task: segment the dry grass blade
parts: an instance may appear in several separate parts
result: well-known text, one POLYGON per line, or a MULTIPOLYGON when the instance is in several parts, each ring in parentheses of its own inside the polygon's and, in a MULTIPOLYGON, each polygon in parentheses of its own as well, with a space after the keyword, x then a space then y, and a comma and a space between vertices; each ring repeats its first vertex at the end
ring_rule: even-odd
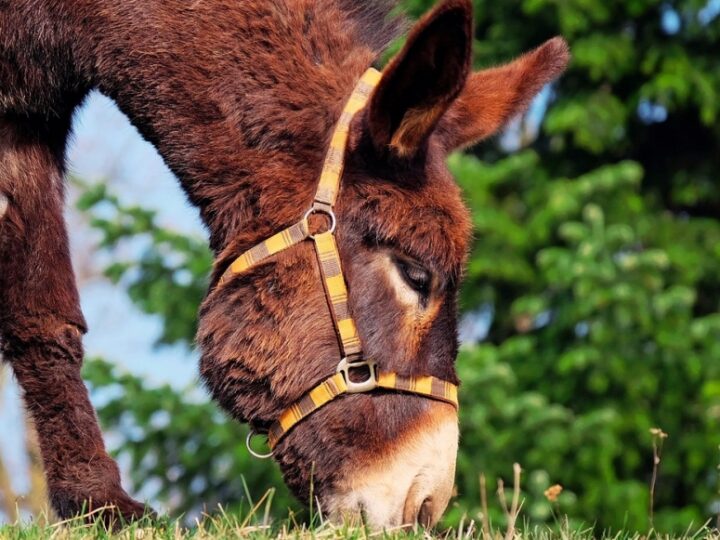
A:
POLYGON ((492 538, 489 517, 487 497, 486 477, 483 472, 479 476, 481 504, 482 518, 482 529, 484 538, 489 540, 492 538))
POLYGON ((649 515, 649 520, 651 529, 654 529, 654 507, 655 491, 664 440, 668 437, 668 434, 663 431, 659 428, 650 428, 650 432, 652 436, 653 458, 653 466, 650 486, 649 515))
POLYGON ((511 540, 515 535, 515 529, 518 516, 521 508, 520 495, 520 485, 522 469, 518 463, 514 463, 513 468, 513 475, 514 479, 513 488, 513 494, 511 506, 508 516, 508 524, 505 536, 505 540, 511 540))

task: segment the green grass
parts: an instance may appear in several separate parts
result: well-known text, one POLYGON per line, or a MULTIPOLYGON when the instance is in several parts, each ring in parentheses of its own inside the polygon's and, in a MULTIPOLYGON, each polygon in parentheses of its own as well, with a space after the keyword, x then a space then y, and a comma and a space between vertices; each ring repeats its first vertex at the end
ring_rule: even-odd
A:
MULTIPOLYGON (((457 528, 428 530, 419 527, 376 531, 356 523, 335 524, 323 519, 320 513, 310 508, 308 524, 291 514, 281 520, 273 518, 272 510, 274 490, 269 490, 255 503, 247 493, 248 508, 228 513, 221 507, 189 526, 186 520, 164 516, 153 520, 148 518, 111 531, 101 520, 92 521, 89 517, 99 515, 103 508, 67 521, 54 521, 44 515, 30 521, 0 526, 0 540, 83 540, 87 539, 116 540, 205 540, 241 538, 255 540, 318 540, 349 539, 353 540, 378 539, 423 540, 596 540, 701 540, 720 540, 720 532, 710 520, 703 527, 691 526, 682 535, 670 535, 655 531, 641 532, 625 531, 597 534, 592 527, 571 526, 568 517, 556 518, 553 526, 523 525, 521 514, 523 502, 520 496, 520 468, 516 464, 514 487, 510 506, 504 505, 505 515, 513 530, 495 527, 489 520, 478 522, 464 519, 457 528)), ((501 486, 500 495, 504 500, 505 494, 501 486)))
POLYGON ((102 523, 89 524, 80 518, 63 522, 51 523, 42 518, 31 522, 0 526, 0 540, 83 540, 87 539, 150 540, 220 539, 245 538, 255 540, 315 539, 328 540, 339 538, 357 539, 458 540, 470 539, 493 540, 522 540, 588 540, 598 538, 604 540, 631 540, 670 539, 697 540, 701 539, 720 540, 720 532, 703 527, 681 535, 667 535, 651 531, 645 533, 624 531, 610 534, 594 535, 590 528, 574 530, 561 523, 554 527, 537 526, 520 528, 508 536, 506 531, 492 530, 489 535, 483 533, 481 525, 473 522, 446 531, 427 531, 423 529, 374 531, 349 524, 338 526, 316 519, 317 523, 310 526, 298 523, 291 517, 280 523, 272 522, 267 516, 259 517, 252 512, 244 517, 226 514, 220 510, 217 514, 203 518, 190 528, 177 521, 165 518, 152 522, 142 521, 113 532, 108 530, 102 523))

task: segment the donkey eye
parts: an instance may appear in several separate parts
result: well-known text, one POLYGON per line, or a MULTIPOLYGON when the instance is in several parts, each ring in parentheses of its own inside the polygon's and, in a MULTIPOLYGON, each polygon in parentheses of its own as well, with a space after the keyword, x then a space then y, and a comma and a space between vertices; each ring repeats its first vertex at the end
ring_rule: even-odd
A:
POLYGON ((419 293, 425 296, 429 295, 432 279, 432 274, 426 269, 416 263, 404 260, 397 259, 396 264, 403 278, 409 286, 419 293))

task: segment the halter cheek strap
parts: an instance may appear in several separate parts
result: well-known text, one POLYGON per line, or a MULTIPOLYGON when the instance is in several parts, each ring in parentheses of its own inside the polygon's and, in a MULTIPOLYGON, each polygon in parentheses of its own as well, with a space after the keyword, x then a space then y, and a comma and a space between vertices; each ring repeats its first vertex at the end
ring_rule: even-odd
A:
POLYGON ((391 372, 381 372, 374 361, 364 358, 360 340, 355 323, 349 311, 347 288, 335 239, 336 218, 333 209, 340 186, 350 126, 353 116, 364 107, 382 74, 371 67, 359 80, 335 128, 312 206, 300 221, 261 242, 235 259, 218 281, 220 287, 235 275, 242 273, 271 256, 306 240, 313 241, 323 280, 323 286, 340 347, 341 359, 334 374, 310 390, 299 400, 285 410, 271 426, 268 433, 268 444, 272 450, 287 432, 309 415, 343 394, 371 392, 377 388, 415 394, 448 403, 458 408, 457 385, 431 376, 403 377, 391 372), (325 214, 330 220, 329 230, 311 235, 308 220, 312 214, 325 214))

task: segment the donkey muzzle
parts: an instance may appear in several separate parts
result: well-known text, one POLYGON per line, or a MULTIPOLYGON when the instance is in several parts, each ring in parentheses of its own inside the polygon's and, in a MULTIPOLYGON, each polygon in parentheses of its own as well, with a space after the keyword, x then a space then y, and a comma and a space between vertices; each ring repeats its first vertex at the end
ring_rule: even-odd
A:
POLYGON ((376 456, 370 463, 351 466, 343 474, 333 493, 325 501, 325 511, 334 522, 365 523, 374 529, 410 527, 416 524, 431 527, 438 522, 447 506, 453 491, 458 441, 458 422, 456 410, 450 405, 439 402, 432 402, 427 411, 412 430, 399 436, 395 444, 380 456, 376 456))

